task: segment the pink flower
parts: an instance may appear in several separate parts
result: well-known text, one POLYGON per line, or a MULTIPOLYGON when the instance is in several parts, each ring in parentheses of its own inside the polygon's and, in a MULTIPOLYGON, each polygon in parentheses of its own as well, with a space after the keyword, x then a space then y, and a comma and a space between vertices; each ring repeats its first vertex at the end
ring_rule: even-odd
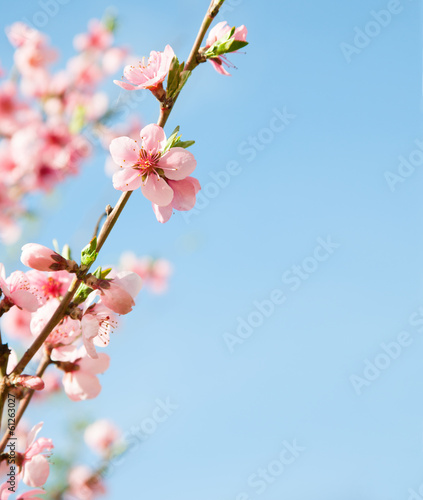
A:
POLYGON ((31 313, 27 311, 16 308, 11 308, 2 318, 2 327, 9 338, 13 339, 17 339, 25 342, 33 339, 30 329, 31 313))
MULTIPOLYGON (((46 339, 46 346, 56 346, 60 344, 68 344, 73 342, 81 333, 81 324, 79 320, 73 319, 66 315, 53 330, 46 339)), ((58 307, 60 303, 59 299, 53 298, 49 300, 33 314, 30 325, 31 331, 34 336, 38 336, 39 335, 58 307)))
POLYGON ((157 219, 159 222, 164 223, 168 221, 173 213, 173 209, 181 211, 186 211, 190 210, 195 206, 196 200, 196 195, 201 188, 199 181, 192 177, 188 177, 179 181, 168 181, 168 182, 174 193, 174 197, 169 205, 165 206, 160 206, 153 203, 153 209, 157 219))
POLYGON ((73 278, 67 271, 60 271, 47 273, 35 270, 31 270, 26 273, 26 275, 32 286, 36 288, 39 294, 40 303, 43 304, 49 299, 63 297, 69 288, 73 278))
MULTIPOLYGON (((213 45, 217 41, 224 37, 227 33, 231 31, 231 27, 227 24, 226 20, 215 25, 210 32, 208 37, 206 41, 206 49, 213 45)), ((235 67, 227 59, 224 55, 220 55, 220 56, 208 59, 213 66, 217 72, 230 77, 230 73, 226 71, 223 65, 230 67, 235 67)), ((246 42, 247 28, 243 25, 237 28, 236 27, 233 37, 234 40, 246 42)))
POLYGON ((97 496, 106 494, 106 489, 100 475, 96 474, 95 472, 84 465, 78 465, 71 469, 68 476, 69 490, 70 495, 79 500, 94 500, 97 496))
POLYGON ((21 262, 28 267, 41 271, 63 270, 69 267, 66 259, 54 251, 42 245, 34 243, 29 243, 22 246, 21 262))
POLYGON ((147 89, 154 90, 160 86, 168 74, 171 62, 174 56, 174 51, 168 44, 163 52, 152 51, 148 59, 147 66, 145 63, 145 58, 139 62, 138 66, 129 65, 124 68, 124 76, 128 81, 128 83, 114 80, 114 83, 124 89, 129 90, 147 89))
POLYGON ((62 382, 66 393, 71 400, 75 401, 95 398, 101 392, 101 385, 96 375, 105 372, 109 366, 110 358, 107 354, 99 353, 97 359, 92 359, 88 357, 87 352, 84 346, 77 348, 73 344, 52 349, 51 359, 57 362, 58 367, 65 371, 62 382))
POLYGON ((142 281, 137 274, 129 271, 123 271, 114 276, 112 271, 112 273, 108 275, 113 279, 105 281, 103 288, 101 285, 96 289, 101 298, 101 302, 108 308, 118 314, 126 314, 130 312, 135 304, 134 299, 139 292, 142 286, 142 281))
POLYGON ((87 427, 84 433, 84 439, 88 446, 101 455, 107 455, 113 446, 121 437, 121 432, 112 422, 106 419, 100 419, 87 427))
POLYGON ((113 175, 113 184, 116 189, 123 191, 131 191, 140 187, 144 196, 158 206, 168 206, 174 198, 174 191, 168 181, 184 179, 192 173, 196 166, 196 160, 191 153, 180 147, 175 147, 163 153, 166 142, 166 137, 163 129, 157 125, 152 124, 143 128, 140 133, 142 142, 140 148, 137 142, 127 137, 120 137, 111 141, 110 150, 113 160, 123 168, 113 175))
POLYGON ((10 26, 6 28, 6 34, 11 44, 16 47, 20 47, 34 39, 44 39, 44 36, 38 31, 30 27, 22 22, 15 22, 10 26))
POLYGON ((88 33, 79 34, 74 37, 74 46, 79 52, 88 51, 102 51, 108 48, 113 42, 113 35, 107 27, 98 19, 93 19, 89 21, 88 28, 88 33))
POLYGON ((48 452, 54 447, 51 439, 41 438, 35 441, 35 439, 42 427, 43 423, 41 422, 32 428, 27 439, 27 448, 23 455, 22 470, 21 470, 23 482, 29 486, 34 487, 42 486, 47 480, 49 473, 49 464, 45 455, 46 450, 48 452))
POLYGON ((167 290, 169 277, 172 273, 172 265, 168 260, 160 258, 161 259, 153 259, 152 257, 146 256, 137 258, 135 254, 131 252, 124 252, 121 256, 119 264, 120 269, 129 270, 138 274, 146 285, 150 287, 154 293, 160 294, 167 290))
POLYGON ((39 301, 35 294, 36 292, 31 286, 27 278, 24 273, 20 271, 16 271, 11 274, 7 280, 5 277, 5 270, 3 264, 0 263, 0 289, 10 305, 15 305, 21 309, 31 312, 33 312, 37 310, 39 306, 39 301))
POLYGON ((88 355, 92 358, 97 359, 98 355, 94 346, 95 345, 103 347, 107 346, 110 341, 110 333, 117 324, 117 319, 110 309, 100 302, 88 307, 81 320, 82 334, 84 345, 88 355))

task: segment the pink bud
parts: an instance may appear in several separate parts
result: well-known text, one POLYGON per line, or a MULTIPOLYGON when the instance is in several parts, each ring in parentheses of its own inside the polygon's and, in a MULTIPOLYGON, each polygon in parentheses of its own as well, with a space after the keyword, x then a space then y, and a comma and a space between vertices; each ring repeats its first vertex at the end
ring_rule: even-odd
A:
POLYGON ((23 246, 22 249, 21 262, 27 266, 40 271, 57 271, 69 268, 67 260, 57 253, 47 247, 34 243, 30 243, 23 246))
POLYGON ((16 384, 22 386, 32 389, 37 390, 43 390, 45 385, 43 380, 40 377, 28 375, 21 375, 16 378, 16 384))

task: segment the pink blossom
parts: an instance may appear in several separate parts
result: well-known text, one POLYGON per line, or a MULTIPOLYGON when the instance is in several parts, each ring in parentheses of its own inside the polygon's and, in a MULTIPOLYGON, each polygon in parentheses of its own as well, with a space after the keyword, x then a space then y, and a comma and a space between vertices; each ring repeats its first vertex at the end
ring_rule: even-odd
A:
POLYGON ((15 47, 20 47, 34 39, 38 39, 43 40, 45 37, 38 31, 30 27, 22 22, 15 22, 10 26, 6 28, 6 34, 11 44, 15 47))
POLYGON ((22 246, 21 262, 28 267, 41 271, 63 270, 68 268, 67 260, 56 252, 42 245, 34 243, 29 243, 22 246))
POLYGON ((172 273, 172 265, 168 260, 160 258, 161 259, 154 259, 148 256, 138 257, 132 252, 124 252, 120 258, 119 267, 125 270, 129 270, 138 274, 142 279, 145 285, 149 286, 154 293, 160 294, 167 290, 169 277, 172 273))
POLYGON ((160 206, 156 204, 152 204, 154 212, 158 221, 164 223, 168 221, 173 213, 173 209, 181 211, 186 211, 190 210, 195 206, 196 200, 196 195, 201 188, 199 181, 191 176, 179 181, 167 181, 173 190, 174 196, 170 204, 166 206, 160 206))
POLYGON ((11 81, 5 81, 0 87, 0 134, 8 136, 13 135, 24 122, 34 116, 34 112, 29 109, 27 105, 17 100, 17 89, 15 83, 11 81))
MULTIPOLYGON (((81 324, 79 320, 70 318, 69 316, 65 316, 53 330, 46 339, 46 346, 56 346, 60 344, 68 344, 73 342, 81 333, 81 324)), ((39 335, 58 307, 60 303, 59 299, 53 298, 49 300, 33 314, 30 325, 31 331, 34 336, 38 336, 39 335)))
POLYGON ((18 308, 11 308, 2 318, 2 327, 8 337, 12 339, 16 339, 22 341, 26 343, 30 340, 33 341, 32 335, 30 329, 31 313, 28 311, 22 310, 18 308))
POLYGON ((44 424, 41 422, 32 428, 27 439, 27 446, 25 452, 23 453, 22 470, 21 470, 23 482, 29 486, 34 487, 42 486, 47 480, 49 473, 49 464, 45 455, 49 451, 54 447, 51 439, 41 438, 34 440, 44 424))
POLYGON ((95 345, 103 347, 107 346, 110 341, 110 333, 117 325, 117 318, 110 309, 100 302, 88 307, 83 316, 81 322, 83 342, 88 355, 92 358, 98 358, 98 355, 94 346, 95 345))
POLYGON ((140 133, 141 139, 141 149, 137 142, 127 137, 120 137, 111 141, 110 150, 113 160, 123 168, 113 175, 113 184, 116 189, 123 191, 131 191, 140 187, 144 196, 155 204, 161 206, 168 206, 174 197, 174 191, 168 181, 184 179, 192 173, 196 166, 196 160, 191 153, 180 147, 175 147, 163 153, 166 142, 166 137, 163 129, 157 125, 152 124, 143 128, 140 133))
POLYGON ((101 302, 108 308, 118 314, 126 314, 130 312, 135 304, 134 299, 139 292, 142 286, 142 281, 137 274, 129 271, 123 271, 114 276, 113 272, 108 276, 113 279, 102 282, 96 289, 101 298, 101 302))
MULTIPOLYGON (((231 27, 227 24, 226 20, 215 25, 210 32, 208 37, 206 41, 206 49, 225 36, 229 32, 231 31, 231 27)), ((216 71, 226 76, 230 76, 230 73, 226 71, 223 65, 230 67, 234 67, 227 59, 223 54, 219 56, 214 58, 209 58, 208 61, 212 64, 216 71)), ((246 42, 247 28, 243 25, 237 28, 236 27, 233 37, 234 40, 246 42)))
POLYGON ((103 481, 100 475, 96 474, 93 470, 84 465, 79 465, 72 468, 69 473, 68 478, 69 488, 68 492, 73 496, 79 500, 94 500, 97 496, 106 494, 106 489, 103 481))
POLYGON ((47 273, 35 270, 31 270, 26 273, 26 275, 32 286, 36 288, 39 294, 40 303, 43 304, 48 300, 52 298, 58 298, 63 297, 69 288, 73 278, 67 271, 60 271, 47 273))
POLYGON ((51 359, 57 362, 58 367, 64 370, 65 372, 62 382, 66 393, 71 400, 75 401, 95 398, 101 392, 101 385, 96 375, 104 372, 109 368, 110 357, 104 353, 99 353, 97 359, 92 359, 88 356, 84 345, 78 349, 74 344, 53 349, 51 355, 51 359))
POLYGON ((114 423, 106 419, 101 419, 88 426, 84 433, 84 439, 88 446, 101 455, 107 455, 113 446, 121 437, 121 433, 114 423))
POLYGON ((14 57, 16 66, 23 76, 29 78, 37 73, 46 71, 47 65, 55 61, 57 57, 57 52, 46 45, 46 39, 40 36, 33 36, 21 46, 16 49, 14 57))
POLYGON ((156 90, 162 83, 168 74, 171 62, 174 56, 174 51, 168 44, 162 52, 152 51, 146 65, 144 57, 139 63, 138 66, 129 65, 124 68, 124 77, 127 79, 128 83, 114 80, 114 83, 124 89, 129 90, 147 89, 156 90))
POLYGON ((35 294, 37 293, 31 286, 27 278, 23 272, 19 271, 13 272, 6 280, 5 275, 5 270, 3 264, 0 263, 0 289, 10 305, 15 305, 21 309, 31 312, 33 312, 37 310, 39 306, 39 301, 35 294))
POLYGON ((109 29, 98 19, 93 19, 89 21, 88 28, 88 33, 79 34, 74 37, 74 46, 79 52, 88 51, 103 51, 109 47, 113 42, 113 35, 109 29))

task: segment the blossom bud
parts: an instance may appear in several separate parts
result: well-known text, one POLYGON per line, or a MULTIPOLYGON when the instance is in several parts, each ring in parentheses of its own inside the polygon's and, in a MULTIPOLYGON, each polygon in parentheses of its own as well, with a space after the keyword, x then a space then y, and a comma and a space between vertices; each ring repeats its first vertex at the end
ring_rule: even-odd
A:
POLYGON ((34 243, 30 243, 23 246, 22 249, 21 262, 27 266, 40 271, 56 271, 72 269, 74 266, 73 261, 69 261, 54 251, 44 246, 34 243))
POLYGON ((15 384, 21 386, 36 390, 43 390, 45 385, 43 380, 41 378, 37 376, 25 375, 19 375, 15 380, 15 384))

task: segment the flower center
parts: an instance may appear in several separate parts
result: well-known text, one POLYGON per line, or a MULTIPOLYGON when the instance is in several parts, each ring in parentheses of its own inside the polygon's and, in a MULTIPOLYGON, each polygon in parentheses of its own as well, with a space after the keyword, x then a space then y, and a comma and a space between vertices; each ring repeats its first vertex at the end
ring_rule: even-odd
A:
POLYGON ((140 150, 138 163, 136 164, 136 168, 140 170, 141 175, 145 175, 155 173, 159 160, 162 154, 159 152, 152 154, 141 148, 140 150))

